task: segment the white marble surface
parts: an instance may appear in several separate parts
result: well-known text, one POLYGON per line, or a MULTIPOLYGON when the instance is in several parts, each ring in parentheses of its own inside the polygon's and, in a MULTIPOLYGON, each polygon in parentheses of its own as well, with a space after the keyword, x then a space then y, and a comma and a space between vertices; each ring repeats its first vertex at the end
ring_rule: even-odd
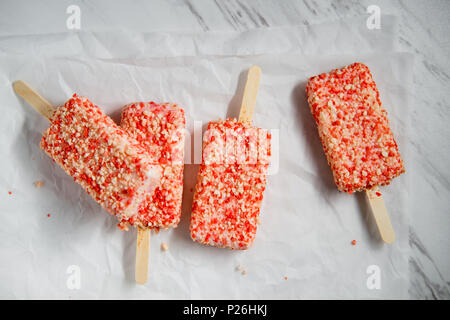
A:
POLYGON ((254 28, 318 23, 340 18, 364 14, 368 5, 377 4, 384 14, 393 14, 399 17, 399 29, 398 50, 412 52, 415 57, 414 82, 415 103, 409 115, 412 127, 409 145, 411 163, 406 164, 411 183, 410 208, 410 244, 413 252, 410 261, 411 280, 410 293, 411 298, 450 299, 450 257, 448 253, 450 245, 450 217, 448 213, 450 206, 450 171, 446 168, 450 158, 450 127, 447 123, 450 119, 450 107, 445 98, 450 88, 450 46, 449 1, 325 1, 197 1, 137 1, 132 3, 124 1, 42 1, 38 16, 35 6, 30 6, 30 1, 1 1, 0 6, 0 35, 35 34, 67 32, 65 11, 68 5, 76 4, 82 7, 82 30, 102 30, 127 29, 139 31, 209 31, 232 30, 242 31, 254 28))

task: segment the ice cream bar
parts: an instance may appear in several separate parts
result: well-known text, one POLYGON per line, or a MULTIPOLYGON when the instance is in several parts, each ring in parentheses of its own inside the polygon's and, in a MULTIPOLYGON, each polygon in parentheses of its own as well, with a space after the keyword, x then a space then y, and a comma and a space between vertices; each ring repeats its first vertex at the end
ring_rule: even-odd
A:
POLYGON ((208 245, 233 249, 246 249, 250 247, 255 237, 260 209, 266 184, 266 177, 270 154, 270 134, 265 130, 251 126, 248 122, 239 122, 234 119, 210 122, 203 140, 203 148, 202 161, 195 190, 190 229, 192 240, 208 245))
POLYGON ((102 207, 119 218, 119 227, 126 228, 129 224, 147 228, 139 217, 139 212, 148 194, 152 194, 159 183, 162 168, 155 164, 144 148, 141 147, 138 141, 128 135, 96 106, 86 98, 75 94, 65 104, 54 111, 50 119, 51 125, 44 133, 40 144, 41 148, 96 200, 102 207))
POLYGON ((162 171, 160 185, 156 187, 155 192, 148 194, 145 202, 139 209, 139 219, 151 228, 161 228, 176 227, 180 221, 183 184, 185 121, 184 110, 176 104, 170 103, 157 104, 153 102, 145 103, 141 102, 126 105, 122 112, 121 127, 141 144, 155 164, 160 164, 162 171))
POLYGON ((320 138, 329 164, 332 170, 335 182, 339 190, 351 193, 370 189, 375 186, 386 185, 393 179, 405 171, 403 162, 399 152, 397 144, 390 128, 386 110, 382 107, 378 90, 368 67, 361 63, 355 63, 340 69, 310 78, 306 87, 307 96, 310 107, 317 124, 320 138))

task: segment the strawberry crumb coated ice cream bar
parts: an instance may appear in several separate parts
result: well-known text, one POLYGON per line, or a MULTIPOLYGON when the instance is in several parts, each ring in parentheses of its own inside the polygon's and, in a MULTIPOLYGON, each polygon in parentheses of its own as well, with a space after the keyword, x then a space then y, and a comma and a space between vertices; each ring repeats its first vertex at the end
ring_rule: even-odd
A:
POLYGON ((139 208, 139 219, 150 228, 163 228, 176 227, 180 221, 183 186, 183 173, 184 159, 185 117, 184 110, 176 104, 166 103, 158 104, 153 102, 145 103, 141 102, 126 105, 122 112, 121 127, 141 144, 155 163, 160 165, 162 169, 161 182, 154 192, 147 195, 146 200, 139 208))
POLYGON ((339 69, 310 78, 306 88, 309 106, 318 126, 319 134, 328 162, 332 170, 335 183, 340 191, 351 193, 370 189, 375 186, 388 185, 392 179, 405 172, 403 161, 399 153, 398 147, 390 128, 386 110, 382 107, 378 90, 368 67, 361 63, 356 63, 339 69))
POLYGON ((40 144, 41 148, 96 200, 102 207, 119 219, 119 227, 125 228, 129 225, 143 226, 139 217, 139 209, 145 201, 147 194, 152 193, 159 184, 161 172, 160 166, 152 164, 152 160, 139 143, 118 126, 96 106, 86 98, 75 95, 63 105, 56 109, 51 118, 51 125, 44 133, 40 144))
POLYGON ((269 163, 270 151, 270 135, 267 131, 233 119, 221 121, 210 122, 203 140, 203 157, 195 190, 191 219, 190 230, 192 239, 202 244, 233 249, 248 249, 253 242, 256 232, 260 209, 266 184, 266 176, 269 163))

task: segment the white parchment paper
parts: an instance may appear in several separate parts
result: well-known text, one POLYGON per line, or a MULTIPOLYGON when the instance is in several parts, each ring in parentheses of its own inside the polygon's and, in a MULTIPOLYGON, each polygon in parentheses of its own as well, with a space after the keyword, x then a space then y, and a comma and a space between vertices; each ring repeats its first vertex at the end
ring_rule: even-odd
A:
MULTIPOLYGON (((382 29, 369 32, 361 18, 314 26, 257 30, 241 34, 232 33, 191 35, 170 34, 78 33, 0 38, 0 94, 1 100, 0 135, 0 197, 2 222, 0 228, 0 298, 118 298, 155 299, 314 298, 406 298, 408 285, 408 260, 407 175, 403 175, 382 190, 398 238, 392 246, 382 245, 363 194, 350 195, 337 192, 305 96, 306 81, 310 76, 358 61, 368 64, 375 78, 401 151, 408 167, 406 144, 412 61, 409 54, 394 53, 395 17, 385 17, 382 29), (246 68, 257 63, 263 72, 254 119, 254 125, 276 130, 279 143, 278 171, 270 176, 261 213, 261 222, 253 247, 247 251, 233 251, 203 246, 193 242, 189 235, 190 210, 198 165, 186 164, 182 219, 178 228, 152 236, 149 281, 143 287, 134 283, 135 231, 123 232, 116 227, 116 219, 105 212, 38 148, 41 133, 49 123, 13 92, 11 84, 16 79, 24 79, 53 104, 60 105, 74 92, 88 97, 117 120, 122 106, 133 101, 174 101, 185 108, 189 132, 194 132, 194 121, 201 121, 205 126, 209 120, 237 115, 246 68), (380 270, 380 289, 368 289, 368 270, 380 270), (162 240, 171 246, 167 252, 159 250, 162 240), (244 276, 235 268, 242 264, 248 273, 244 276), (44 180, 43 188, 35 188, 33 181, 44 180), (73 277, 79 275, 80 287, 74 288, 73 277), (357 246, 350 245, 355 238, 357 246)), ((191 139, 192 149, 201 147, 191 139)))

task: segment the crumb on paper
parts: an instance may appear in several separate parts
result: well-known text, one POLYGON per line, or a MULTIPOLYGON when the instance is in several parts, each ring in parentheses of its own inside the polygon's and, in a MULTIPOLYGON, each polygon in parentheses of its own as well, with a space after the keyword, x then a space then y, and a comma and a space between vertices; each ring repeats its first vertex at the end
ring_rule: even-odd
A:
POLYGON ((357 241, 356 243, 356 240, 354 240, 350 243, 352 243, 352 245, 356 245, 357 241))
POLYGON ((37 181, 35 181, 34 184, 36 188, 40 188, 42 187, 44 182, 41 180, 37 181))
POLYGON ((247 274, 247 270, 243 270, 242 273, 242 275, 246 275, 247 274))
POLYGON ((166 251, 170 248, 169 247, 167 243, 163 242, 161 244, 161 250, 166 251))
POLYGON ((239 265, 235 268, 240 271, 241 270, 245 267, 241 265, 239 265))

